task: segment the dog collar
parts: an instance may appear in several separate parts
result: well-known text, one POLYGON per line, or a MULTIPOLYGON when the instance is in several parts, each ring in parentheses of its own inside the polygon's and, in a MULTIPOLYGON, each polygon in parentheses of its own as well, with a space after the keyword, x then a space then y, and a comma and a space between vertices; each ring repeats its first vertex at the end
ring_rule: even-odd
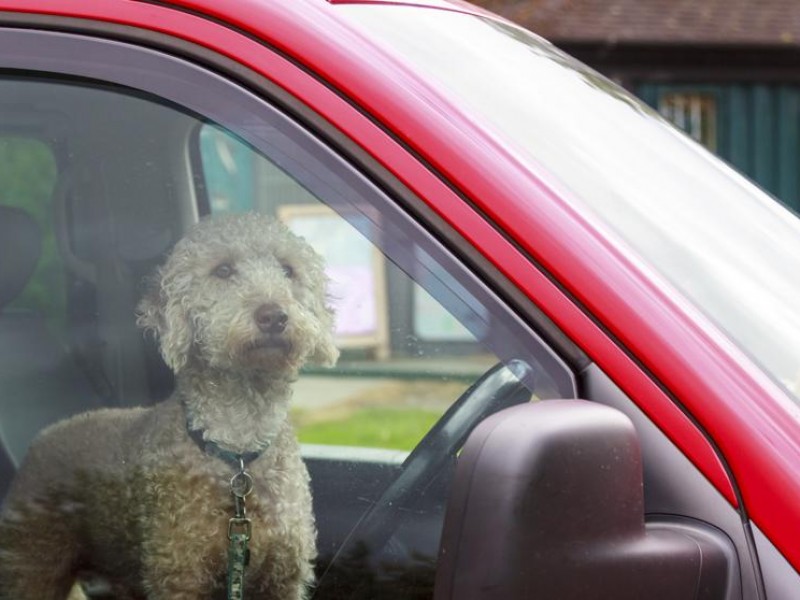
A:
POLYGON ((252 535, 252 520, 246 516, 245 498, 253 489, 253 478, 246 470, 246 466, 260 456, 271 446, 271 440, 261 450, 253 452, 237 453, 221 448, 218 444, 210 440, 204 440, 202 430, 191 429, 187 420, 187 431, 189 436, 203 452, 216 457, 231 465, 236 470, 230 481, 230 489, 234 502, 234 516, 228 520, 227 536, 229 541, 228 552, 228 565, 226 578, 227 596, 228 600, 241 600, 243 596, 245 569, 249 561, 249 553, 248 545, 252 535))
POLYGON ((269 449, 271 442, 268 442, 265 447, 257 451, 238 453, 227 450, 221 447, 215 442, 211 440, 207 440, 203 438, 203 431, 189 428, 187 422, 187 431, 189 436, 194 442, 204 453, 217 457, 235 468, 239 468, 242 465, 247 465, 256 459, 269 449))

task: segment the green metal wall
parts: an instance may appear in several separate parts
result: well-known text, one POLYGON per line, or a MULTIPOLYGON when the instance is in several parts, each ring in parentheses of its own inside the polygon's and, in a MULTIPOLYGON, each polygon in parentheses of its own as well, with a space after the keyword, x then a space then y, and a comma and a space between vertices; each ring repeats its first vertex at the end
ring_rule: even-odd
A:
POLYGON ((637 93, 647 103, 657 109, 663 96, 672 93, 697 93, 715 98, 717 108, 717 129, 716 152, 738 170, 745 174, 794 210, 800 212, 800 179, 798 165, 800 158, 800 86, 789 85, 737 84, 715 85, 667 84, 646 83, 637 87, 637 93))

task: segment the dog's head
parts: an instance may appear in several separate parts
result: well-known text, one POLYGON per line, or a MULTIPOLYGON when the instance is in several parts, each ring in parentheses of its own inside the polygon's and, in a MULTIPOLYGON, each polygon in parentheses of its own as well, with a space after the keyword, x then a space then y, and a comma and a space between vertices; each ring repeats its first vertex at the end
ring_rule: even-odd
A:
POLYGON ((326 297, 327 280, 321 258, 305 241, 293 234, 281 223, 263 215, 251 214, 204 219, 177 243, 169 257, 149 281, 148 290, 137 309, 138 325, 156 334, 164 360, 176 373, 191 363, 234 371, 268 371, 277 374, 295 373, 307 361, 329 366, 335 363, 338 353, 333 337, 334 319, 326 297))

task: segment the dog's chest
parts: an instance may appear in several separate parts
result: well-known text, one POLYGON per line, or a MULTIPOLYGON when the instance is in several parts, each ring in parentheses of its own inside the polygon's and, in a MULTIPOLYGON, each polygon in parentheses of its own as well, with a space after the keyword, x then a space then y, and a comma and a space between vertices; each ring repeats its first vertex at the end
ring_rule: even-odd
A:
MULTIPOLYGON (((144 474, 142 484, 149 493, 144 494, 140 508, 145 538, 180 561, 189 560, 206 565, 208 580, 223 581, 228 569, 231 519, 240 519, 231 488, 231 482, 238 470, 216 458, 203 469, 189 469, 178 466, 167 468, 162 466, 144 474)), ((246 580, 254 581, 262 573, 273 571, 276 562, 295 564, 311 561, 314 557, 314 528, 307 472, 300 458, 284 457, 280 461, 259 459, 246 467, 254 485, 252 491, 246 495, 240 509, 247 521, 249 560, 246 580)), ((242 531, 236 524, 233 531, 242 531)))
MULTIPOLYGON (((236 516, 235 495, 242 495, 235 483, 242 479, 238 469, 215 460, 218 464, 212 469, 197 470, 178 465, 148 469, 135 482, 144 493, 141 500, 144 510, 141 515, 160 515, 174 523, 186 523, 193 520, 192 515, 201 520, 218 521, 227 527, 227 520, 236 516)), ((310 496, 308 490, 308 477, 304 466, 301 462, 292 469, 249 465, 245 469, 252 482, 252 491, 246 494, 241 502, 243 509, 251 519, 260 519, 269 522, 278 517, 290 518, 290 513, 295 512, 300 508, 310 508, 310 496)))

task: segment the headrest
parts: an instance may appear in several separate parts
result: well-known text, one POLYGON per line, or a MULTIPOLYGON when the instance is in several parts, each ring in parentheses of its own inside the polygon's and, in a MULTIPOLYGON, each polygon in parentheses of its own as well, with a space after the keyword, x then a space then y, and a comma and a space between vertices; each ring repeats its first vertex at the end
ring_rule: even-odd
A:
POLYGON ((18 296, 28 282, 40 256, 42 236, 40 228, 33 218, 23 210, 16 208, 4 206, 0 206, 0 310, 18 296))

